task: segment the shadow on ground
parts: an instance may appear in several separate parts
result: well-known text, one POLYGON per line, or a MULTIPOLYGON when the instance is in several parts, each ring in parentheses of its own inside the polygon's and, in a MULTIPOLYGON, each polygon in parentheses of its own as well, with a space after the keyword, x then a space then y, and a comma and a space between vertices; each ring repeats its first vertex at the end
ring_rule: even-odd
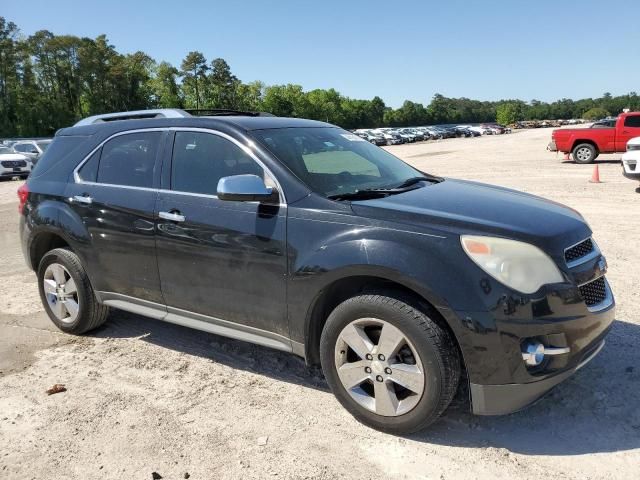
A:
MULTIPOLYGON (((469 414, 469 403, 462 390, 441 420, 425 431, 406 437, 412 440, 434 444, 462 447, 487 447, 502 448, 515 453, 557 456, 622 451, 640 448, 640 410, 638 406, 640 395, 640 355, 637 350, 640 339, 640 326, 619 320, 614 324, 604 349, 591 363, 534 405, 519 413, 501 417, 480 417, 469 414)), ((217 363, 322 391, 329 391, 319 368, 308 368, 303 360, 293 355, 171 324, 156 321, 123 312, 114 312, 108 323, 93 334, 98 338, 139 338, 143 341, 191 355, 207 358, 217 363)))

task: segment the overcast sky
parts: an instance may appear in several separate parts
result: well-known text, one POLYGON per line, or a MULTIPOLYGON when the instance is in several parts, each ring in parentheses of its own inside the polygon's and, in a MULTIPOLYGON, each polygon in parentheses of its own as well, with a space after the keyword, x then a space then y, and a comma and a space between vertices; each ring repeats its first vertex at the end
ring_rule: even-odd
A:
POLYGON ((606 90, 617 95, 640 90, 640 0, 608 2, 587 0, 485 1, 354 1, 340 0, 290 1, 230 1, 105 0, 101 1, 41 0, 1 0, 0 14, 18 25, 25 36, 44 28, 54 33, 94 37, 104 32, 120 52, 144 51, 158 61, 166 60, 178 67, 189 50, 201 50, 209 61, 220 56, 228 61, 234 73, 243 81, 261 80, 268 84, 297 83, 308 89, 333 87, 346 96, 369 99, 378 94, 390 106, 398 107, 406 98, 427 104, 435 92, 454 97, 462 96, 485 100, 510 98, 550 100, 601 96, 606 90))

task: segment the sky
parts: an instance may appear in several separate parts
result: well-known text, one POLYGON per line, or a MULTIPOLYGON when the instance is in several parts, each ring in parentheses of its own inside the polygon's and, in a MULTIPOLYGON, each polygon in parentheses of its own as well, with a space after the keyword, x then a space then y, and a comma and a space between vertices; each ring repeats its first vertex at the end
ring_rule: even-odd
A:
POLYGON ((553 101, 562 98, 598 97, 607 92, 618 95, 640 90, 640 1, 564 0, 507 1, 415 0, 314 0, 240 0, 211 1, 121 0, 0 0, 0 15, 17 24, 24 36, 45 28, 53 33, 93 37, 104 33, 121 54, 142 50, 158 61, 166 60, 178 67, 188 51, 200 50, 209 61, 222 56, 230 65, 233 73, 244 82, 260 80, 268 84, 300 83, 306 90, 332 87, 348 97, 369 99, 378 94, 388 106, 399 107, 405 99, 428 104, 435 93, 483 100, 512 99, 553 101))

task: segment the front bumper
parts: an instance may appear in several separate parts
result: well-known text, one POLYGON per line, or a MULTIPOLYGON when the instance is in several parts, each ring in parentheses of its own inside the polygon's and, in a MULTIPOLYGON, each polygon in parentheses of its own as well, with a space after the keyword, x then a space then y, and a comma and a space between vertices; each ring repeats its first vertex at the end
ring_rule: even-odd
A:
POLYGON ((557 385, 563 382, 588 363, 599 353, 604 346, 605 342, 604 337, 585 353, 581 362, 574 367, 540 381, 522 384, 488 385, 470 384, 470 392, 472 400, 472 412, 477 415, 503 415, 513 413, 523 409, 532 404, 552 390, 557 385))
POLYGON ((546 148, 549 151, 553 152, 557 152, 558 150, 555 141, 550 141, 546 148))
POLYGON ((634 180, 640 181, 640 151, 635 151, 633 152, 628 152, 623 155, 622 158, 623 175, 627 178, 634 180))

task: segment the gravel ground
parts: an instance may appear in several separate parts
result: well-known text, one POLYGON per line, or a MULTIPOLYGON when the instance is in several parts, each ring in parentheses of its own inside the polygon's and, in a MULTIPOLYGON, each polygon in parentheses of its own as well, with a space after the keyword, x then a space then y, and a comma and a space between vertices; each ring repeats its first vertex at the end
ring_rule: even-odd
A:
POLYGON ((461 399, 447 411, 446 416, 427 431, 406 437, 389 436, 364 427, 348 416, 329 392, 319 371, 307 368, 297 357, 116 311, 105 326, 87 337, 72 337, 56 332, 41 309, 34 274, 24 266, 17 237, 16 182, 0 182, 0 341, 0 478, 23 479, 151 478, 154 471, 166 479, 257 478, 373 479, 378 478, 477 479, 496 478, 637 478, 640 461, 640 354, 640 272, 636 261, 640 246, 640 197, 633 182, 622 177, 617 155, 599 163, 602 184, 588 183, 593 166, 575 165, 543 150, 552 131, 540 129, 492 137, 448 140, 392 147, 388 150, 429 172, 507 186, 543 196, 570 205, 584 214, 609 262, 609 278, 617 298, 617 320, 603 351, 591 364, 526 411, 504 417, 475 417, 467 413, 461 399), (45 390, 57 382, 65 384, 68 391, 47 397, 45 390))

